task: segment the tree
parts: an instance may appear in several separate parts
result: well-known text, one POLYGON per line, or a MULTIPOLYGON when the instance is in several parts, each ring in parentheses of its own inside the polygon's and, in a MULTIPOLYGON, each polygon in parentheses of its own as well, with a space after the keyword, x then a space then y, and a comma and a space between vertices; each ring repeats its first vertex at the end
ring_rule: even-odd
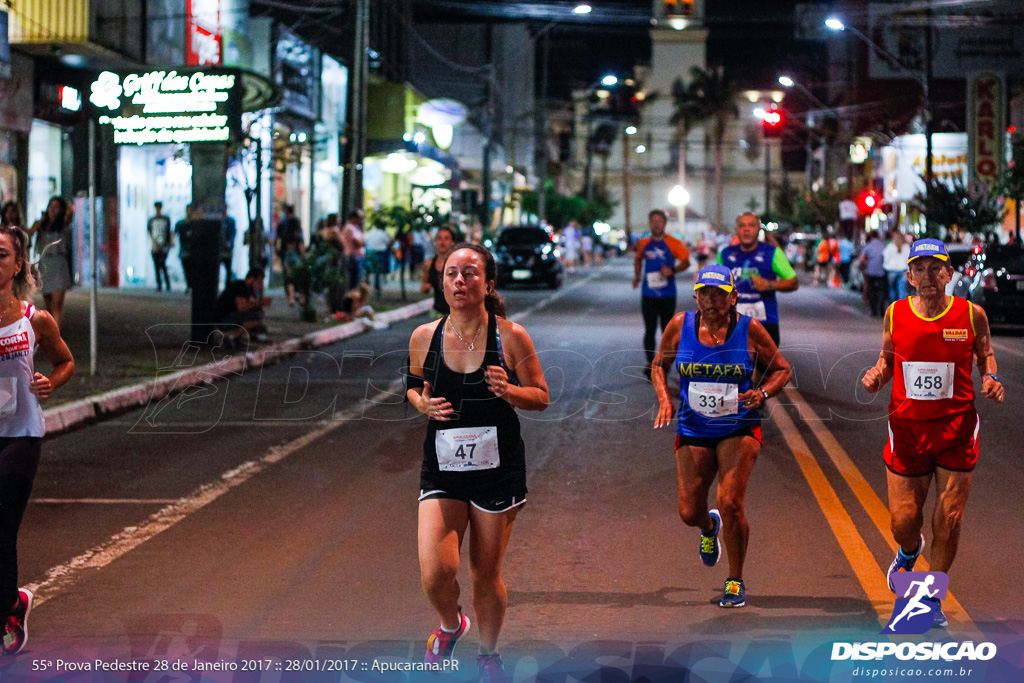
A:
POLYGON ((914 202, 927 219, 926 237, 939 238, 938 227, 942 226, 948 230, 957 229, 973 234, 986 235, 994 232, 996 226, 1002 222, 1004 215, 1004 208, 998 196, 994 193, 973 191, 968 188, 961 174, 955 174, 948 182, 944 179, 934 178, 930 184, 925 180, 926 192, 915 196, 914 202))
MULTIPOLYGON (((700 105, 698 96, 693 87, 693 81, 689 86, 685 85, 682 78, 676 78, 672 85, 673 114, 670 118, 670 124, 676 127, 675 135, 678 146, 678 183, 681 187, 686 188, 686 170, 687 140, 694 127, 706 120, 707 115, 705 110, 700 105)), ((680 230, 684 229, 684 225, 680 225, 680 230)))
POLYGON ((709 122, 711 126, 711 138, 714 151, 714 183, 716 195, 715 228, 721 231, 723 227, 723 187, 722 180, 724 141, 729 119, 738 116, 739 111, 736 102, 739 92, 739 86, 734 80, 726 76, 722 67, 709 70, 693 67, 691 71, 692 81, 690 87, 693 91, 702 120, 709 122))
MULTIPOLYGON (((556 229, 561 229, 572 219, 585 226, 610 218, 616 205, 608 199, 607 191, 594 192, 594 199, 589 200, 581 196, 567 196, 559 193, 549 185, 547 193, 544 219, 556 229)), ((520 197, 522 210, 526 213, 536 213, 538 206, 538 199, 536 191, 522 191, 520 197)))

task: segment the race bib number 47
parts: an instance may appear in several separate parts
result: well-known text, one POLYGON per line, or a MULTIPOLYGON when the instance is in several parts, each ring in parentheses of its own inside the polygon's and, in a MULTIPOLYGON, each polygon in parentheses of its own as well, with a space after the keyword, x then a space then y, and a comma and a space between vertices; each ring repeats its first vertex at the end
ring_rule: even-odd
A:
POLYGON ((435 436, 435 446, 440 471, 457 472, 473 471, 497 468, 500 463, 496 426, 438 430, 435 436))
POLYGON ((903 362, 904 381, 907 398, 917 400, 938 400, 951 398, 953 393, 953 363, 929 362, 903 362))

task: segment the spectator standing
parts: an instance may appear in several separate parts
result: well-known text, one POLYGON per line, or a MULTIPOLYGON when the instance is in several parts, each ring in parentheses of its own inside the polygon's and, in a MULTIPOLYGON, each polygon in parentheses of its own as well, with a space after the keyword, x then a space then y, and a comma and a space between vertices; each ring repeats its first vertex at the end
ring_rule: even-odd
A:
POLYGON ((362 210, 355 210, 349 214, 345 226, 341 229, 340 239, 344 252, 349 288, 353 287, 359 283, 365 254, 365 241, 362 227, 364 220, 364 214, 362 210))
POLYGON ((568 225, 564 228, 563 233, 564 249, 565 247, 564 264, 568 273, 574 273, 578 261, 581 235, 580 231, 575 221, 569 221, 568 225))
POLYGON ((390 271, 390 251, 393 241, 386 231, 377 223, 365 234, 365 248, 367 253, 368 271, 374 275, 374 289, 379 300, 382 296, 382 277, 388 275, 390 271))
POLYGON ((295 288, 293 278, 294 269, 298 264, 305 252, 305 245, 300 221, 295 215, 294 206, 287 204, 283 206, 285 217, 279 222, 276 232, 275 248, 281 262, 286 294, 289 306, 295 306, 295 288))
POLYGON ((12 227, 24 227, 24 223, 19 204, 13 200, 6 201, 0 209, 0 225, 12 227))
POLYGON ((897 301, 907 297, 908 289, 907 272, 909 268, 908 262, 910 251, 910 246, 902 232, 897 229, 893 229, 890 234, 890 241, 883 249, 883 266, 887 278, 888 294, 890 301, 897 301))
POLYGON ((179 256, 181 263, 186 286, 186 294, 191 290, 191 260, 192 226, 191 221, 193 217, 193 213, 192 204, 186 205, 186 216, 181 220, 177 222, 174 229, 179 247, 179 256))
POLYGON ((230 283, 233 279, 232 265, 234 242, 236 237, 237 229, 236 222, 231 216, 227 216, 223 222, 222 244, 220 254, 220 263, 224 266, 225 272, 225 283, 230 283))
POLYGON ((155 215, 149 219, 147 227, 151 243, 151 254, 153 259, 158 292, 165 288, 169 292, 171 288, 166 263, 168 254, 173 242, 170 219, 162 213, 162 202, 154 202, 155 215))
POLYGON ((878 231, 872 231, 869 235, 869 239, 862 251, 860 258, 861 269, 864 274, 864 288, 863 295, 870 308, 872 317, 882 317, 888 304, 888 281, 884 265, 884 258, 883 253, 885 249, 878 231))
POLYGON ((845 234, 838 240, 839 248, 839 271, 841 279, 844 284, 848 284, 850 280, 850 271, 855 249, 854 243, 845 234))
POLYGON ((46 210, 40 219, 36 221, 28 232, 29 236, 35 236, 35 251, 38 256, 38 269, 42 279, 41 288, 47 310, 60 328, 66 291, 71 287, 70 256, 70 227, 72 216, 72 210, 67 201, 57 195, 50 199, 46 210))

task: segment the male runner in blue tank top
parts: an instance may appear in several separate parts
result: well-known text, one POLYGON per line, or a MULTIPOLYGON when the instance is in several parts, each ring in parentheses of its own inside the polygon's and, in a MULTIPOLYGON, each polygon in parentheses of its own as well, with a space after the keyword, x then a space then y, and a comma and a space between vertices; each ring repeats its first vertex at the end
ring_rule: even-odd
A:
POLYGON ((790 292, 798 289, 799 283, 795 272, 780 248, 759 240, 761 225, 759 218, 751 212, 746 212, 737 217, 735 233, 740 243, 728 246, 719 252, 716 263, 727 267, 732 271, 738 294, 737 311, 757 319, 770 334, 776 345, 780 343, 779 321, 776 297, 776 292, 790 292))
POLYGON ((652 380, 660 402, 655 428, 666 426, 672 422, 674 410, 665 375, 673 365, 680 374, 680 402, 675 454, 677 467, 678 509, 684 524, 701 528, 700 557, 705 566, 714 566, 720 557, 719 532, 723 533, 730 570, 719 605, 724 608, 745 606, 745 589, 742 574, 749 532, 744 506, 747 483, 761 448, 760 406, 784 387, 792 370, 760 322, 736 312, 737 292, 730 269, 720 265, 709 265, 700 272, 695 287, 698 310, 677 314, 667 326, 653 367, 652 380), (716 493, 717 509, 708 510, 708 493, 717 474, 718 482, 716 493), (755 367, 761 374, 760 386, 754 386, 755 367))

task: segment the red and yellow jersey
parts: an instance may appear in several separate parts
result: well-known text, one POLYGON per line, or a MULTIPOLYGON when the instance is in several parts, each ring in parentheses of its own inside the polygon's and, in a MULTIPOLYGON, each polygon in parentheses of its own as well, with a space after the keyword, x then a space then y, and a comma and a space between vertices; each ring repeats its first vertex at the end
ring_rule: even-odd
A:
POLYGON ((975 335, 972 303, 964 299, 950 296, 950 303, 941 314, 933 318, 925 318, 914 309, 911 296, 891 304, 889 311, 889 321, 894 350, 894 380, 889 413, 906 419, 928 420, 946 417, 974 407, 974 392, 972 378, 973 349, 975 335))

